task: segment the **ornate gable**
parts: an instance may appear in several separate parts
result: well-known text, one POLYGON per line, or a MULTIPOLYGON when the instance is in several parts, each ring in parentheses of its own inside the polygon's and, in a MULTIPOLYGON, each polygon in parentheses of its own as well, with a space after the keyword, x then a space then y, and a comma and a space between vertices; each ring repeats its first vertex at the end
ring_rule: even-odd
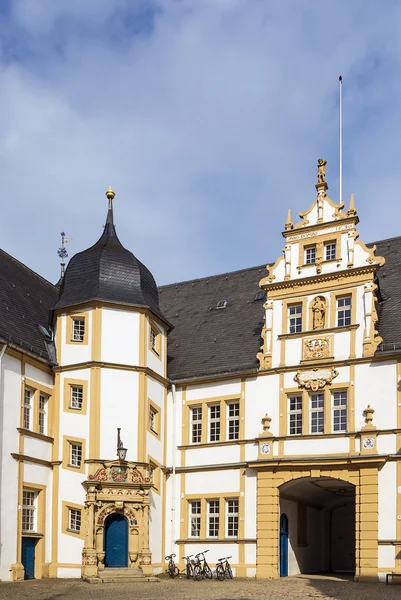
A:
MULTIPOLYGON (((274 324, 274 335, 289 335, 303 332, 311 334, 316 330, 323 330, 328 333, 337 328, 341 320, 335 321, 338 310, 337 294, 332 295, 335 290, 344 290, 344 295, 352 297, 348 307, 352 314, 352 323, 346 318, 344 322, 352 326, 363 325, 356 321, 364 321, 363 356, 373 355, 381 340, 374 327, 377 320, 374 276, 377 269, 384 264, 384 258, 375 255, 375 247, 369 248, 358 239, 359 235, 356 228, 359 221, 352 194, 348 210, 344 212, 344 203, 336 204, 327 196, 326 167, 327 161, 319 158, 316 187, 316 198, 307 210, 299 214, 301 220, 294 224, 289 210, 283 233, 285 244, 282 254, 273 265, 267 267, 268 275, 260 281, 260 286, 268 293, 265 305, 265 324, 262 334, 264 342, 258 357, 262 369, 272 365, 273 331, 273 314, 278 313, 278 306, 273 305, 275 300, 282 301, 282 311, 287 311, 292 299, 297 296, 298 326, 294 315, 294 326, 289 328, 286 315, 282 317, 283 325, 274 324), (361 294, 355 290, 362 287, 361 294)), ((325 348, 335 342, 329 335, 325 335, 325 348)), ((320 346, 321 342, 315 339, 314 343, 320 346)), ((329 353, 334 358, 334 351, 329 353)))

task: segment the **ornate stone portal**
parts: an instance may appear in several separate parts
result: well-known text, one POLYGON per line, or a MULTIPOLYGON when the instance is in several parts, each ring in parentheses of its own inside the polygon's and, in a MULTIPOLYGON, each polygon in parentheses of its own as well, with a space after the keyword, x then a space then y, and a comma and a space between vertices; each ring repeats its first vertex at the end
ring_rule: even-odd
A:
POLYGON ((85 529, 85 541, 82 553, 82 578, 92 578, 98 576, 98 571, 105 568, 105 550, 104 527, 107 517, 115 513, 123 515, 128 520, 128 568, 141 569, 145 575, 152 575, 151 554, 149 547, 149 516, 150 500, 149 495, 152 484, 148 464, 144 463, 136 463, 120 460, 113 461, 91 461, 91 473, 83 484, 86 490, 85 513, 84 517, 85 529))

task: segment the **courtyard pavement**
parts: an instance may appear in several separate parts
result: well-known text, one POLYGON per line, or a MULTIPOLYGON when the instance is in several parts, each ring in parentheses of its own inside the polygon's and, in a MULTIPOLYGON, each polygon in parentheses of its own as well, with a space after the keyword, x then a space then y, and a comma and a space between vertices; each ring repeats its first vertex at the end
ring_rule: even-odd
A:
POLYGON ((336 600, 401 600, 401 584, 386 585, 374 583, 355 583, 341 578, 305 577, 289 577, 275 581, 267 581, 252 579, 234 579, 230 581, 205 581, 197 582, 181 578, 173 580, 163 577, 156 583, 88 584, 76 579, 46 579, 13 583, 0 582, 0 600, 66 600, 94 600, 106 598, 116 600, 197 600, 309 600, 313 599, 336 600))
POLYGON ((401 584, 390 585, 361 583, 333 578, 303 576, 271 581, 251 579, 236 579, 222 582, 208 581, 197 582, 181 578, 173 580, 163 577, 156 583, 90 584, 83 583, 79 580, 36 580, 14 583, 0 582, 0 600, 95 600, 99 599, 128 600, 197 600, 308 600, 314 599, 335 600, 401 600, 401 584))

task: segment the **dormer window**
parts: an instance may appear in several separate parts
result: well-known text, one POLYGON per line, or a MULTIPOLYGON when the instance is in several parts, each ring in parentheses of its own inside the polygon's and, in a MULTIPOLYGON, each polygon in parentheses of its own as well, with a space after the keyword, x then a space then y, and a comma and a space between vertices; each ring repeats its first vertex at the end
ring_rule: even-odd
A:
POLYGON ((227 300, 221 300, 217 302, 216 309, 222 309, 226 308, 227 304, 227 300))
POLYGON ((336 258, 336 242, 330 242, 326 244, 325 245, 325 259, 326 261, 335 260, 336 258))
POLYGON ((315 264, 316 260, 316 246, 309 246, 305 248, 305 264, 309 265, 310 264, 315 264))
POLYGON ((85 333, 85 320, 81 318, 73 318, 73 323, 72 340, 76 342, 82 342, 84 341, 85 333))

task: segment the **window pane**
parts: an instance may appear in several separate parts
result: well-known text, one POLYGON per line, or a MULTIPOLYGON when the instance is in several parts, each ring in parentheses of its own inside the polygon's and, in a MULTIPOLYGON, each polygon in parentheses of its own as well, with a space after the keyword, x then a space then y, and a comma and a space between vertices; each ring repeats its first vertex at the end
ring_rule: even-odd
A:
POLYGON ((71 509, 69 511, 69 528, 73 531, 80 532, 81 526, 81 510, 71 509))
POLYGON ((190 537, 200 537, 201 517, 201 501, 195 501, 190 503, 190 537))
POLYGON ((77 443, 71 443, 70 446, 70 464, 73 466, 80 467, 82 462, 82 445, 77 443))
POLYGON ((294 333, 300 333, 302 330, 302 304, 298 304, 300 305, 295 305, 289 306, 288 310, 289 320, 289 333, 293 334, 294 333))
POLYGON ((200 443, 202 439, 202 407, 196 407, 191 410, 191 430, 192 436, 191 434, 192 443, 200 443))
POLYGON ((351 325, 351 310, 352 300, 350 295, 346 297, 340 298, 337 299, 337 326, 341 327, 343 326, 347 326, 351 325))
POLYGON ((220 405, 216 405, 214 406, 210 406, 209 411, 210 419, 209 417, 210 435, 210 441, 220 441, 220 405))
POLYGON ((75 386, 71 386, 71 390, 70 407, 75 409, 80 410, 82 409, 83 401, 83 387, 74 385, 75 386))
POLYGON ((26 429, 30 429, 30 424, 31 404, 33 392, 29 389, 25 389, 24 392, 24 408, 23 412, 24 428, 26 429))
POLYGON ((227 500, 227 537, 238 537, 238 517, 239 503, 238 499, 227 500))
POLYGON ((219 524, 220 520, 219 513, 219 508, 220 504, 218 500, 212 500, 208 502, 208 537, 218 537, 219 533, 219 524))
POLYGON ((295 435, 302 434, 302 396, 294 396, 289 398, 289 435, 295 435))
POLYGON ((345 390, 333 392, 333 431, 347 431, 347 391, 345 390))
POLYGON ((313 246, 305 249, 305 264, 314 264, 316 260, 316 247, 313 246))
POLYGON ((83 319, 73 319, 73 341, 80 341, 80 342, 84 341, 85 325, 85 320, 83 319))
POLYGON ((336 243, 325 244, 325 252, 326 250, 325 259, 328 260, 335 260, 336 256, 336 243))
POLYGON ((239 422, 240 406, 238 402, 228 404, 228 440, 235 440, 239 439, 239 422))

